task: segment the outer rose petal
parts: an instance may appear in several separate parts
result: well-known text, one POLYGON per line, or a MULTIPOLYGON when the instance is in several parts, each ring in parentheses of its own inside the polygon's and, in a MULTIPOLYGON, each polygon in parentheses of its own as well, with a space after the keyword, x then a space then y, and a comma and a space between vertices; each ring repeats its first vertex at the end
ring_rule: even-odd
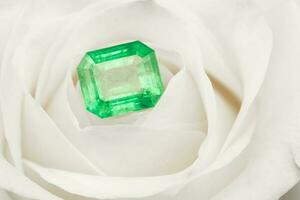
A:
POLYGON ((244 199, 262 199, 271 200, 280 198, 286 192, 296 183, 299 181, 300 176, 299 169, 294 162, 299 155, 299 138, 300 126, 299 122, 300 118, 300 82, 299 75, 300 71, 299 67, 300 63, 299 59, 300 45, 299 35, 300 33, 300 11, 298 6, 292 0, 281 4, 269 11, 267 18, 274 34, 274 46, 268 72, 262 89, 258 99, 258 106, 259 115, 257 115, 258 123, 253 140, 251 145, 252 153, 249 164, 242 174, 225 190, 215 198, 232 200, 239 199, 242 195, 244 199))
POLYGON ((10 164, 0 155, 0 188, 2 188, 23 196, 26 197, 34 199, 56 200, 62 200, 48 192, 26 177, 19 171, 10 164))
POLYGON ((6 191, 0 189, 0 199, 3 200, 12 200, 12 198, 8 195, 6 191))
POLYGON ((2 115, 1 108, 0 111, 0 155, 4 155, 5 145, 6 144, 5 140, 3 126, 2 115))
POLYGON ((300 195, 300 183, 297 184, 297 185, 286 194, 280 199, 282 200, 298 200, 300 195))

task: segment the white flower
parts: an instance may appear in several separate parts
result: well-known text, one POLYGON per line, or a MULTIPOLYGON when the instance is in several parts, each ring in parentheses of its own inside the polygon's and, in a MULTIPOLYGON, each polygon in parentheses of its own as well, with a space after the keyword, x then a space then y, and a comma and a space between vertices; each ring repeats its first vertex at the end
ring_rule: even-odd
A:
MULTIPOLYGON (((294 0, 273 2, 263 1, 232 0, 174 1, 155 0, 49 1, 33 1, 19 2, 0 2, 1 39, 0 44, 0 188, 0 199, 36 199, 47 200, 70 199, 74 200, 107 199, 182 200, 210 199, 217 200, 272 200, 280 198, 299 181, 300 92, 300 15, 299 4, 294 0), (154 109, 103 121, 84 110, 75 68, 86 51, 138 39, 143 41, 155 49, 159 59, 161 71, 166 88, 164 94, 154 109)), ((297 199, 297 192, 286 195, 287 200, 297 199)))

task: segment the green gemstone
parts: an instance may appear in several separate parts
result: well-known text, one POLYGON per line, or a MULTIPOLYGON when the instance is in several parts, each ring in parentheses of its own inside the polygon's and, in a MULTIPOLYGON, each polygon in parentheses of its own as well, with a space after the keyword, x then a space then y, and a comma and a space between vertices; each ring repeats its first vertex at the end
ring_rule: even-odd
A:
POLYGON ((163 87, 157 61, 154 50, 139 41, 132 42, 93 51, 87 52, 81 61, 77 69, 79 79, 82 93, 87 110, 97 115, 102 118, 121 115, 127 113, 153 107, 156 104, 163 92, 163 87))

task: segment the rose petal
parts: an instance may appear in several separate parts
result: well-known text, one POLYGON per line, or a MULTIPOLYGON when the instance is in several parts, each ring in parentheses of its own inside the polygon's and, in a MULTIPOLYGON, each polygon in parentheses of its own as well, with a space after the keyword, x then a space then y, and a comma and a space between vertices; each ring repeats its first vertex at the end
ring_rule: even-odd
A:
POLYGON ((39 186, 26 177, 24 175, 11 165, 0 155, 0 188, 2 188, 26 197, 34 199, 56 200, 62 200, 43 189, 39 186))
POLYGON ((111 199, 116 198, 134 198, 150 196, 164 190, 167 187, 174 185, 180 181, 182 181, 186 174, 178 174, 177 176, 153 177, 130 178, 112 177, 96 176, 92 176, 54 169, 42 167, 33 162, 25 161, 26 165, 39 174, 43 178, 49 182, 56 185, 61 188, 71 193, 77 194, 88 197, 99 198, 111 199))
POLYGON ((176 130, 184 130, 184 128, 189 126, 192 128, 196 128, 201 131, 206 132, 207 128, 207 124, 205 113, 198 90, 195 85, 191 76, 186 70, 182 70, 171 80, 168 87, 155 108, 146 118, 143 122, 143 126, 148 127, 160 127, 160 129, 166 128, 176 130))
POLYGON ((8 195, 6 191, 0 189, 0 199, 3 200, 12 200, 12 198, 8 195))
POLYGON ((101 172, 80 153, 65 137, 38 104, 33 100, 31 96, 26 95, 24 99, 22 121, 22 144, 24 157, 35 161, 48 166, 56 167, 68 170, 75 171, 83 172, 91 174, 101 174, 101 172))
POLYGON ((258 124, 256 128, 254 138, 251 147, 252 153, 248 167, 244 171, 238 179, 215 199, 239 199, 240 195, 244 195, 244 199, 278 199, 300 179, 299 169, 295 166, 293 154, 291 152, 291 144, 294 144, 293 152, 297 159, 298 153, 296 149, 299 145, 299 141, 297 136, 300 129, 299 124, 299 104, 300 100, 299 87, 299 57, 300 45, 298 36, 300 32, 299 13, 299 7, 293 2, 287 2, 279 5, 268 13, 269 24, 274 32, 274 47, 270 61, 269 68, 263 87, 259 96, 259 113, 257 116, 258 124))
MULTIPOLYGON (((10 35, 11 30, 12 28, 12 24, 14 24, 17 17, 16 17, 20 11, 21 4, 14 1, 9 1, 11 2, 3 2, 1 3, 0 12, 0 23, 1 28, 0 39, 1 37, 0 44, 0 59, 1 59, 3 55, 5 50, 6 44, 10 35)), ((1 68, 1 64, 0 66, 1 68)))
POLYGON ((239 71, 241 80, 242 78, 243 91, 244 91, 242 104, 240 112, 234 127, 226 141, 224 145, 223 150, 227 148, 231 144, 234 139, 238 137, 236 130, 240 124, 246 116, 247 111, 252 103, 258 92, 261 86, 264 79, 267 68, 272 47, 272 36, 271 32, 263 18, 250 11, 250 14, 246 13, 245 19, 241 19, 241 21, 237 23, 234 38, 237 57, 240 66, 239 71))
POLYGON ((300 195, 300 184, 299 182, 296 186, 291 189, 288 193, 283 196, 280 200, 298 200, 300 195))
MULTIPOLYGON (((256 16, 254 11, 250 10, 250 12, 243 12, 245 16, 239 18, 240 22, 236 26, 242 25, 241 27, 236 29, 238 34, 233 39, 240 42, 233 43, 236 44, 234 51, 236 53, 240 63, 243 69, 240 73, 240 77, 244 80, 240 84, 244 84, 243 93, 243 99, 241 109, 232 129, 229 135, 226 139, 226 142, 222 148, 223 150, 226 149, 226 145, 231 147, 231 141, 234 137, 239 138, 239 136, 244 143, 243 145, 240 140, 238 145, 240 149, 239 151, 236 147, 235 152, 241 152, 244 147, 249 143, 250 136, 244 136, 241 134, 246 128, 244 124, 249 124, 248 120, 254 119, 250 116, 253 115, 253 111, 250 110, 250 106, 253 102, 253 98, 254 98, 259 89, 265 73, 268 62, 270 51, 270 42, 269 38, 271 38, 270 32, 262 18, 256 16), (248 54, 244 54, 246 48, 250 48, 248 54), (250 63, 255 60, 255 63, 251 63, 254 65, 249 65, 248 62, 250 63), (252 68, 257 69, 252 71, 252 68), (253 80, 255 83, 251 84, 253 80), (261 52, 259 55, 256 53, 261 52)), ((203 149, 206 144, 216 153, 217 145, 216 139, 213 139, 208 135, 207 139, 203 145, 203 149)), ((237 154, 232 154, 233 159, 237 154)), ((215 136, 218 140, 219 137, 216 134, 215 136)), ((251 131, 246 133, 251 134, 251 131)), ((234 21, 232 23, 236 24, 234 21)), ((205 153, 204 151, 201 153, 205 153)))
POLYGON ((3 116, 2 118, 3 113, 1 112, 1 108, 0 111, 0 155, 3 155, 4 154, 5 144, 6 143, 5 140, 3 126, 3 118, 2 120, 3 116))
POLYGON ((240 199, 241 195, 245 199, 261 199, 265 200, 270 199, 278 199, 286 192, 296 183, 298 182, 300 176, 296 167, 292 161, 292 156, 288 153, 285 145, 277 144, 273 144, 269 146, 264 145, 263 147, 254 146, 253 148, 261 151, 256 151, 251 158, 251 163, 248 164, 246 168, 238 178, 227 188, 214 198, 214 200, 224 200, 226 199, 231 200, 235 200, 240 199))

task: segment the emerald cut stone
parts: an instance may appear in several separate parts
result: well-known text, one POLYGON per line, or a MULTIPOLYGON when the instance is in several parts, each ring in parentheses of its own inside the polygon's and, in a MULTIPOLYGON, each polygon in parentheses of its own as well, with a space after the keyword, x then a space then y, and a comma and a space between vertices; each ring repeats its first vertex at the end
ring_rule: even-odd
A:
POLYGON ((157 61, 154 50, 139 41, 132 42, 106 48, 93 51, 87 52, 81 61, 77 69, 78 75, 86 109, 102 118, 121 115, 126 113, 140 110, 152 107, 156 104, 163 92, 163 87, 157 61))

